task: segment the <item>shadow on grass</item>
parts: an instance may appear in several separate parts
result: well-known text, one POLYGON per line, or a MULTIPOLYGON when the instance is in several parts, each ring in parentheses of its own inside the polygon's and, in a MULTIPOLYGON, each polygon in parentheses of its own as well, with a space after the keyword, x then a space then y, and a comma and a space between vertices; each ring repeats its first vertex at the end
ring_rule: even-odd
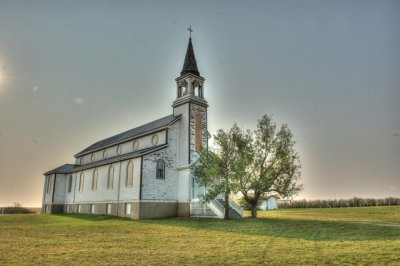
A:
POLYGON ((186 227, 212 231, 214 230, 238 234, 262 236, 321 241, 353 241, 376 240, 396 240, 400 239, 400 228, 371 224, 363 224, 354 222, 298 220, 292 220, 273 218, 261 218, 255 219, 247 218, 227 221, 216 219, 186 218, 175 218, 173 219, 141 221, 145 223, 161 224, 186 227))
POLYGON ((114 221, 127 222, 126 227, 131 223, 151 225, 150 224, 190 228, 197 230, 215 231, 253 236, 262 236, 319 241, 353 241, 376 240, 396 240, 400 239, 400 227, 384 226, 377 224, 367 224, 354 222, 334 221, 304 220, 297 220, 274 218, 260 218, 254 219, 248 218, 229 220, 224 220, 208 218, 178 218, 147 220, 132 220, 127 218, 105 215, 75 214, 58 214, 55 216, 71 219, 76 219, 94 222, 105 221, 114 221))
POLYGON ((96 222, 110 220, 121 220, 121 221, 125 220, 131 221, 131 219, 123 217, 107 215, 101 215, 103 214, 98 215, 86 214, 52 214, 52 215, 65 218, 77 219, 80 220, 96 222))

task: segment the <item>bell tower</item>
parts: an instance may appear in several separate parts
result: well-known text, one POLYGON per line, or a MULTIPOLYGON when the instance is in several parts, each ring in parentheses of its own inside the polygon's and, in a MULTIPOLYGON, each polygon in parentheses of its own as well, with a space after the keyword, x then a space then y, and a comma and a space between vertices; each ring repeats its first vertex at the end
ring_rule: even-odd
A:
MULTIPOLYGON (((182 70, 179 77, 175 79, 176 81, 176 98, 172 105, 174 115, 182 115, 180 133, 180 161, 181 165, 186 165, 191 163, 197 159, 197 151, 199 151, 201 147, 206 148, 208 147, 207 114, 208 103, 204 98, 204 83, 205 79, 200 75, 195 57, 191 36, 190 37, 182 70)), ((193 31, 189 28, 190 33, 193 31)))

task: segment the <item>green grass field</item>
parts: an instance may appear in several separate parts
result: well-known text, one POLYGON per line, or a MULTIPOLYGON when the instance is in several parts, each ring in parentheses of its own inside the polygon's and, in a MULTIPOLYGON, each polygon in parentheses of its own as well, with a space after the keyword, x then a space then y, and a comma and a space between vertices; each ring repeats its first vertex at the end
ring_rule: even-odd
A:
POLYGON ((181 218, 141 221, 137 221, 105 216, 75 215, 0 215, 0 265, 51 264, 61 265, 96 264, 100 265, 113 264, 137 264, 146 265, 195 264, 200 265, 233 264, 247 265, 268 264, 338 265, 349 264, 382 265, 400 265, 400 206, 392 207, 373 207, 326 209, 285 209, 259 213, 259 219, 244 218, 239 220, 199 219, 187 219, 181 218))

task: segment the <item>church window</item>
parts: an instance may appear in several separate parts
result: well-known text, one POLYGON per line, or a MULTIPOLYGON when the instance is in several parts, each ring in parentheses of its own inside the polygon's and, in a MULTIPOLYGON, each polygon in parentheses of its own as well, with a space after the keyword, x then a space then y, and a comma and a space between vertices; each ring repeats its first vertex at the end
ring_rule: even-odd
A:
POLYGON ((165 179, 165 164, 164 160, 160 159, 157 162, 156 174, 156 178, 159 179, 165 179))
POLYGON ((134 166, 132 161, 129 161, 128 165, 127 166, 127 172, 126 183, 126 187, 132 187, 133 185, 133 176, 134 166))
POLYGON ((94 152, 91 156, 91 160, 92 162, 95 161, 95 154, 94 152))
POLYGON ((97 190, 98 176, 98 171, 96 168, 93 172, 92 183, 92 191, 96 191, 97 190))
POLYGON ((118 145, 117 149, 117 153, 119 156, 122 152, 122 146, 120 145, 118 145))
POLYGON ((108 179, 107 188, 109 189, 113 189, 114 177, 114 167, 111 165, 109 168, 108 175, 108 179))
POLYGON ((80 159, 80 163, 81 165, 84 164, 84 157, 81 157, 80 159))
POLYGON ((137 151, 139 147, 139 142, 136 140, 135 140, 132 145, 133 145, 133 151, 137 151))
POLYGON ((46 190, 47 194, 50 194, 51 189, 52 177, 50 174, 47 178, 46 190))
POLYGON ((198 151, 201 149, 202 145, 202 114, 200 113, 196 113, 195 120, 195 150, 198 151))
POLYGON ((158 134, 154 134, 152 138, 152 143, 154 146, 158 144, 159 138, 158 134))
POLYGON ((72 189, 72 175, 69 175, 68 182, 68 193, 70 193, 72 189))
POLYGON ((125 208, 125 214, 127 214, 127 215, 131 214, 131 204, 130 203, 126 203, 125 208))
POLYGON ((85 175, 84 177, 84 172, 81 172, 80 175, 79 190, 81 192, 83 192, 84 186, 84 181, 85 175))
POLYGON ((103 153, 103 158, 106 159, 108 155, 108 151, 106 150, 104 150, 103 153))

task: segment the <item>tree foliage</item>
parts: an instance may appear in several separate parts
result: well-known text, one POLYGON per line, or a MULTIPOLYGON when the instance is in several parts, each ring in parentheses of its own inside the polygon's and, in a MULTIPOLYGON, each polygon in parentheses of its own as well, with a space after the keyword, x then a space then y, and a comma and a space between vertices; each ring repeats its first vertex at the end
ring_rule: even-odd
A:
POLYGON ((235 144, 232 137, 233 131, 232 129, 227 131, 220 129, 214 137, 215 147, 216 148, 208 150, 202 148, 199 153, 199 160, 192 167, 192 172, 198 184, 207 188, 206 194, 202 196, 204 201, 209 201, 215 198, 220 194, 224 193, 224 218, 228 220, 229 216, 228 214, 229 208, 229 196, 232 191, 235 191, 235 183, 233 179, 235 176, 233 172, 233 166, 236 160, 231 154, 235 154, 235 144))
POLYGON ((256 130, 253 133, 249 131, 243 132, 241 130, 237 136, 236 145, 240 160, 239 164, 237 164, 236 179, 238 189, 243 195, 245 200, 250 207, 252 212, 252 217, 256 217, 258 201, 262 195, 275 194, 281 197, 288 197, 297 194, 303 187, 296 182, 300 179, 300 170, 301 166, 298 154, 295 149, 295 142, 291 131, 285 123, 278 130, 276 124, 272 122, 272 118, 265 114, 258 122, 256 130))
MULTIPOLYGON (((295 142, 291 131, 286 124, 277 129, 276 124, 272 122, 271 117, 264 115, 258 122, 256 130, 253 131, 240 129, 235 123, 230 130, 225 131, 220 129, 214 137, 214 149, 208 151, 203 149, 200 153, 200 158, 197 164, 192 167, 193 173, 198 183, 207 187, 206 200, 214 198, 221 193, 225 193, 225 204, 228 204, 228 199, 231 192, 241 192, 252 212, 252 217, 257 217, 257 208, 258 202, 261 196, 273 193, 281 197, 288 197, 297 194, 303 187, 296 182, 300 179, 300 170, 301 166, 298 154, 295 149, 295 142)), ((227 216, 227 207, 225 211, 227 216)))

